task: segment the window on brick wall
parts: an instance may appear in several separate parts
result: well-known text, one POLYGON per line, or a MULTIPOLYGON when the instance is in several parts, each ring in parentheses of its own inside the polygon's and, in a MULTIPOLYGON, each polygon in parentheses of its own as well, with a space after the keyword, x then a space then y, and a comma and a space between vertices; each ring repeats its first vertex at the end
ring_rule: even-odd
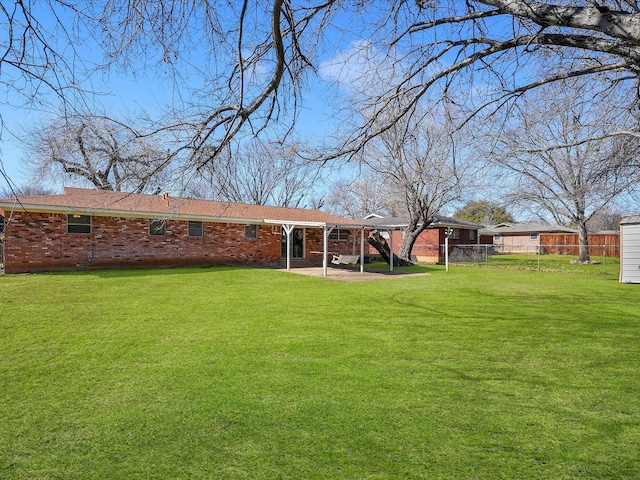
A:
POLYGON ((166 233, 166 221, 157 219, 151 220, 150 218, 149 223, 149 236, 164 236, 166 233))
POLYGON ((458 228, 452 228, 451 231, 450 239, 460 239, 460 229, 458 228))
POLYGON ((471 241, 475 241, 477 238, 477 231, 475 230, 469 230, 469 240, 471 241))
POLYGON ((245 238, 250 239, 257 239, 258 235, 258 226, 256 225, 246 225, 245 228, 245 238))
POLYGON ((188 221, 188 236, 191 237, 202 237, 203 235, 203 222, 197 221, 188 221))
POLYGON ((91 234, 91 216, 87 215, 73 214, 67 214, 67 233, 72 234, 91 234))
POLYGON ((348 240, 349 236, 349 230, 341 229, 333 229, 329 235, 329 239, 335 241, 344 241, 348 240))

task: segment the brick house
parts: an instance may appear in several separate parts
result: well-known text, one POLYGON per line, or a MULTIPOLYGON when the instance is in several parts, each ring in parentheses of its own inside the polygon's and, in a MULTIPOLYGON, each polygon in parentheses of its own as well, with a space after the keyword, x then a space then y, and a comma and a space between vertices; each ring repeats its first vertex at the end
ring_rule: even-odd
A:
POLYGON ((577 234, 577 230, 563 226, 530 222, 525 222, 521 223, 504 223, 487 227, 480 232, 482 237, 482 242, 485 243, 485 236, 493 241, 487 243, 493 243, 494 248, 497 253, 542 253, 540 239, 542 234, 577 234))
MULTIPOLYGON (((445 263, 444 247, 447 231, 449 231, 449 254, 453 252, 457 246, 459 251, 464 246, 473 246, 479 243, 478 230, 483 226, 459 220, 455 218, 437 215, 430 225, 420 234, 413 247, 412 254, 416 261, 427 263, 445 263)), ((388 242, 392 244, 394 253, 398 253, 403 240, 403 231, 408 225, 408 219, 400 217, 383 217, 376 215, 368 215, 367 220, 372 227, 382 231, 388 242)))
POLYGON ((0 214, 5 215, 4 270, 8 273, 66 270, 81 268, 114 268, 160 266, 235 264, 279 265, 283 262, 289 267, 291 261, 304 261, 324 265, 326 275, 327 255, 358 253, 363 243, 365 223, 331 215, 318 210, 263 206, 178 198, 166 194, 158 196, 73 188, 65 188, 63 194, 0 200, 0 214))

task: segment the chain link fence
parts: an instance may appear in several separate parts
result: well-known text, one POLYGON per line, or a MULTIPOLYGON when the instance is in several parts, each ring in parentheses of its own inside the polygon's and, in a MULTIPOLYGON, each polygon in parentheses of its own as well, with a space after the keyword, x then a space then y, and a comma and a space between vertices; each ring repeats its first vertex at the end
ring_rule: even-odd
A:
MULTIPOLYGON (((618 275, 620 262, 620 245, 597 245, 589 247, 590 263, 586 265, 577 263, 578 255, 577 246, 563 245, 534 245, 528 244, 503 246, 505 245, 474 245, 459 245, 449 246, 448 263, 453 264, 472 264, 476 266, 482 266, 498 268, 516 268, 533 270, 570 271, 587 271, 591 273, 601 273, 607 275, 618 275)), ((446 258, 444 245, 441 245, 441 258, 446 258)))

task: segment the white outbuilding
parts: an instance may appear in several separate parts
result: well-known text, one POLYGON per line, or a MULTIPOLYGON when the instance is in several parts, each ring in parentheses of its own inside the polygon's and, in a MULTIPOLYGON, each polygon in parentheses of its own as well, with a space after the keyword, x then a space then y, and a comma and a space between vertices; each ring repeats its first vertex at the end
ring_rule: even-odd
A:
POLYGON ((640 213, 633 213, 623 217, 620 223, 621 245, 620 282, 629 283, 640 283, 640 213))

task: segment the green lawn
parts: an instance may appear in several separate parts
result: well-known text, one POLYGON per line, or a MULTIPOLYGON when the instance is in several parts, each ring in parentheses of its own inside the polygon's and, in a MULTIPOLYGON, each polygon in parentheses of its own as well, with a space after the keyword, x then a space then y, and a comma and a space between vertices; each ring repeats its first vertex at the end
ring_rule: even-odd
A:
POLYGON ((499 254, 490 256, 486 262, 482 262, 478 265, 496 268, 513 268, 556 272, 565 273, 577 273, 595 275, 603 275, 612 278, 619 279, 620 259, 616 257, 591 256, 592 264, 576 264, 572 262, 579 257, 575 256, 553 254, 547 255, 525 254, 499 254))
POLYGON ((0 276, 0 479, 163 479, 219 478, 224 479, 414 479, 571 479, 639 478, 640 466, 640 285, 624 285, 606 276, 475 268, 420 267, 431 275, 348 284, 279 271, 232 267, 0 276))

